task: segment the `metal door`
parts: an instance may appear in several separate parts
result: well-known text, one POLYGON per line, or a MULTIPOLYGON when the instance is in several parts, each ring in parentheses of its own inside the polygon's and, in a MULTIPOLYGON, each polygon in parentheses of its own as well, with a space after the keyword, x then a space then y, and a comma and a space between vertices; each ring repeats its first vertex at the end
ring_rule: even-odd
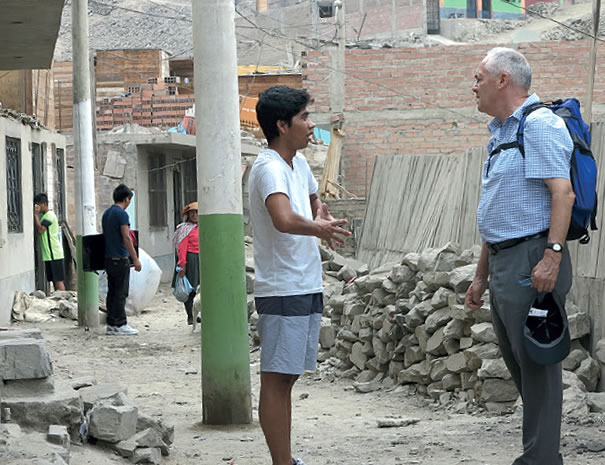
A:
POLYGON ((477 16, 477 0, 467 0, 467 10, 466 17, 469 18, 476 18, 477 16))
POLYGON ((482 12, 481 17, 485 19, 491 19, 492 15, 492 0, 483 0, 482 3, 482 12))
POLYGON ((174 221, 175 227, 182 222, 181 213, 184 206, 183 202, 182 189, 182 179, 180 171, 176 168, 173 172, 173 193, 174 215, 174 221))
MULTIPOLYGON (((40 144, 32 143, 32 157, 33 185, 34 195, 41 193, 46 193, 44 170, 44 159, 42 147, 40 144)), ((34 245, 35 267, 35 289, 43 290, 46 294, 49 290, 45 275, 45 268, 42 256, 39 234, 37 231, 34 231, 34 245)))
POLYGON ((427 34, 440 34, 440 0, 427 0, 427 34))

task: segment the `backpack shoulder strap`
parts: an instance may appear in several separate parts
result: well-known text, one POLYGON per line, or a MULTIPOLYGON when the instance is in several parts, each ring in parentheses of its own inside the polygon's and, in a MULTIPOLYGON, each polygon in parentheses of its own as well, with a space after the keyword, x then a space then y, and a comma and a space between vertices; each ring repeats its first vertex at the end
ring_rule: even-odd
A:
POLYGON ((524 143, 524 129, 525 122, 527 118, 531 113, 540 108, 551 108, 548 104, 541 102, 537 102, 527 106, 524 110, 523 114, 519 123, 517 134, 517 141, 519 150, 523 158, 525 158, 524 143))

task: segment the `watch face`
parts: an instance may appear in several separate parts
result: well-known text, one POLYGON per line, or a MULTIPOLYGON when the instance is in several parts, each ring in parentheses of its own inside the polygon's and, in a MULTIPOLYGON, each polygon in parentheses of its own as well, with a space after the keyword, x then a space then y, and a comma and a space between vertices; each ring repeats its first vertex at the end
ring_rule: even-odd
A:
POLYGON ((551 249, 556 252, 561 252, 562 250, 562 245, 558 243, 553 243, 551 249))

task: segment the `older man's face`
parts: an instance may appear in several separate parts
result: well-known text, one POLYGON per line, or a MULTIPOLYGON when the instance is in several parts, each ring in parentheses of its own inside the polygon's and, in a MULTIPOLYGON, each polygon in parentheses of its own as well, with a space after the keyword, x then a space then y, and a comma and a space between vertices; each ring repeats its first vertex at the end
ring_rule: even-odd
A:
POLYGON ((496 102, 498 85, 497 87, 497 77, 492 76, 486 69, 484 60, 479 66, 476 71, 474 84, 472 90, 475 95, 478 110, 489 115, 494 116, 493 111, 496 102))

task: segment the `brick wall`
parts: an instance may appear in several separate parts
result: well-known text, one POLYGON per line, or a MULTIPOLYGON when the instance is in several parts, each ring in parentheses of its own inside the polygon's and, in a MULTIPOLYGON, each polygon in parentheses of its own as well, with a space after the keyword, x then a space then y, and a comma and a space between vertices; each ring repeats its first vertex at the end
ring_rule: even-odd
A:
MULTIPOLYGON (((365 195, 371 179, 373 163, 376 155, 395 154, 430 154, 461 153, 470 147, 486 144, 490 136, 486 127, 488 117, 476 111, 472 88, 474 71, 492 45, 474 45, 368 50, 346 50, 345 102, 346 136, 343 157, 345 187, 358 195, 365 195)), ((533 88, 543 100, 575 95, 583 104, 586 89, 590 44, 586 41, 519 44, 519 50, 528 58, 533 70, 533 88)), ((324 52, 311 52, 303 58, 303 84, 315 98, 314 117, 317 122, 329 122, 328 57, 324 52)), ((598 104, 605 104, 605 81, 596 78, 593 107, 598 115, 598 104)), ((597 62, 604 63, 605 50, 601 49, 597 62)))

